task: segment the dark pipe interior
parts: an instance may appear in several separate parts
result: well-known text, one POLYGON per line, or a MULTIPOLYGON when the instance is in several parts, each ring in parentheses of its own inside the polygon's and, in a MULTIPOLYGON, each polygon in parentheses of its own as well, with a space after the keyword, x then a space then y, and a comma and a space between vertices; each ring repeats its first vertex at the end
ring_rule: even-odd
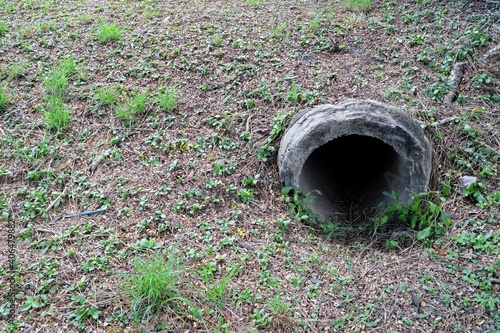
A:
POLYGON ((383 191, 393 191, 400 192, 405 186, 405 172, 406 168, 401 157, 396 152, 393 147, 374 137, 355 135, 349 135, 337 138, 314 150, 303 166, 300 179, 302 192, 307 193, 313 190, 318 190, 322 192, 322 196, 317 198, 314 204, 316 210, 321 210, 325 214, 345 213, 354 204, 358 207, 372 207, 384 200, 383 191))

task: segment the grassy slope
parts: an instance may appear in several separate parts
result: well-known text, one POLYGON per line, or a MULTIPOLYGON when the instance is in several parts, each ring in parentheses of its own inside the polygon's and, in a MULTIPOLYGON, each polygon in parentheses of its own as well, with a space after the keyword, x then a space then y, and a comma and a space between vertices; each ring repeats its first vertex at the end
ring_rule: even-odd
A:
POLYGON ((152 252, 168 257, 175 251, 183 269, 176 287, 187 301, 168 302, 148 325, 168 330, 196 327, 213 331, 350 331, 411 332, 494 331, 500 329, 498 288, 499 202, 498 182, 500 89, 498 81, 481 68, 478 58, 496 42, 487 34, 500 17, 496 1, 419 1, 379 1, 363 14, 335 1, 73 1, 22 0, 18 2, 0 1, 0 80, 8 102, 0 104, 0 210, 4 211, 1 229, 0 328, 19 332, 35 324, 38 331, 63 332, 88 328, 98 331, 136 330, 129 312, 131 303, 118 294, 121 282, 116 273, 134 272, 133 259, 152 252), (413 233, 328 235, 288 216, 289 207, 282 196, 273 154, 265 164, 255 154, 269 136, 274 125, 279 134, 281 120, 307 106, 341 101, 347 98, 370 98, 399 106, 427 124, 453 116, 458 119, 426 130, 436 150, 435 188, 453 222, 440 239, 418 243, 413 233), (441 103, 449 88, 445 82, 454 63, 468 61, 457 101, 448 107, 441 103), (7 220, 16 224, 16 271, 8 272, 7 247, 7 220), (481 183, 467 199, 455 185, 461 175, 479 175, 481 183), (180 97, 174 109, 164 110, 154 101, 168 87, 177 89, 180 97), (69 126, 57 132, 64 122, 46 125, 50 106, 70 115, 69 126), (100 43, 97 33, 105 23, 118 27, 117 40, 100 43), (94 210, 107 206, 105 213, 55 220, 60 215, 94 210), (67 79, 54 103, 49 98, 58 94, 48 88, 56 86, 62 71, 67 79), (114 89, 108 105, 97 97, 100 89, 114 89), (129 106, 140 94, 146 96, 144 105, 129 106), (15 320, 6 320, 13 301, 16 307, 15 320), (399 241, 393 251, 384 247, 385 240, 399 241), (67 58, 75 60, 77 67, 62 63, 67 58), (6 294, 14 289, 16 297, 6 300, 6 294), (197 306, 202 319, 193 318, 197 306))

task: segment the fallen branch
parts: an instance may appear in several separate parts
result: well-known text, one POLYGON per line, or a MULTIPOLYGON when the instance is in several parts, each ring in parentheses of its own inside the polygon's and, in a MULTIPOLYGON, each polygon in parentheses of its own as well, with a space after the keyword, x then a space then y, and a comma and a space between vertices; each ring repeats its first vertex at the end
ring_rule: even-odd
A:
POLYGON ((458 94, 457 93, 458 86, 459 86, 463 77, 466 62, 461 62, 463 63, 458 63, 454 65, 450 74, 448 81, 451 87, 451 90, 445 95, 444 100, 443 100, 445 104, 450 104, 456 99, 458 94))
POLYGON ((112 150, 112 148, 110 148, 97 157, 90 166, 89 169, 92 175, 95 172, 98 166, 105 158, 111 154, 112 150))
POLYGON ((500 44, 496 46, 487 51, 484 55, 481 61, 481 65, 495 78, 499 79, 500 77, 500 44))

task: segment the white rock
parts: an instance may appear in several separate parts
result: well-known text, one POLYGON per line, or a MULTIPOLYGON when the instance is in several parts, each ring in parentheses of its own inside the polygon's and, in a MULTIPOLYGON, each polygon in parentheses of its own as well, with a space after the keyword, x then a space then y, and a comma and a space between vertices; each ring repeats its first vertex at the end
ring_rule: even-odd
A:
POLYGON ((459 186, 461 189, 465 189, 469 187, 472 184, 476 182, 477 182, 477 177, 471 176, 463 176, 459 178, 459 186))

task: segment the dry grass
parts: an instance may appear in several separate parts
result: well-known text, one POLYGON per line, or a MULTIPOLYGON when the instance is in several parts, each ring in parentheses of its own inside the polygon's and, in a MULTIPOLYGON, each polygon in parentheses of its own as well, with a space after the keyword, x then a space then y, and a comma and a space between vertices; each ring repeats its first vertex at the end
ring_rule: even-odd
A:
POLYGON ((476 62, 492 45, 488 39, 487 29, 500 20, 495 1, 374 1, 369 11, 356 15, 344 7, 343 1, 0 1, 0 87, 9 94, 0 108, 0 330, 9 332, 133 332, 139 330, 212 332, 493 332, 499 329, 499 84, 489 80, 476 62), (335 103, 347 98, 368 98, 403 107, 410 114, 428 124, 454 116, 440 126, 428 126, 426 131, 435 148, 435 190, 454 222, 440 238, 417 242, 414 231, 405 227, 391 234, 327 233, 289 218, 289 207, 281 195, 274 153, 268 148, 269 161, 263 163, 256 153, 273 133, 278 139, 268 144, 277 149, 279 132, 272 132, 274 118, 312 105, 335 103), (135 322, 130 314, 130 301, 120 298, 120 274, 134 273, 133 259, 150 253, 164 255, 176 247, 185 284, 177 292, 194 303, 168 303, 146 321, 135 322), (61 103, 72 114, 67 128, 48 129, 44 114, 49 96, 44 81, 62 60, 72 57, 82 71, 68 78, 61 103), (457 101, 443 108, 447 74, 458 60, 467 62, 457 101), (481 186, 465 197, 456 185, 461 175, 478 175, 481 186), (15 224, 15 256, 13 271, 8 268, 8 221, 15 224), (102 44, 95 35, 105 22, 111 23, 121 32, 102 44), (274 311, 269 299, 278 294, 292 311, 274 311), (164 107, 158 104, 165 91, 176 92, 164 107), (104 207, 106 212, 55 219, 104 207))

